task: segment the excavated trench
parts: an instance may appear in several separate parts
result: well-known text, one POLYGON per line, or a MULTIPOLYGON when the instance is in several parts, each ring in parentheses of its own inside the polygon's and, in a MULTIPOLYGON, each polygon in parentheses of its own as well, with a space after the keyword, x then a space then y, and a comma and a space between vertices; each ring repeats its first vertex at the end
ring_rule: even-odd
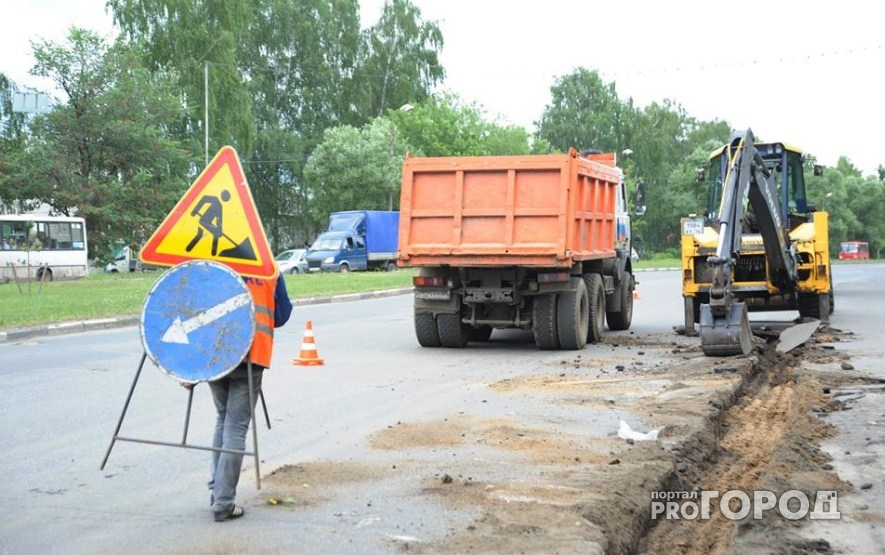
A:
MULTIPOLYGON (((672 492, 689 492, 741 490, 752 498, 755 491, 769 491, 779 497, 785 492, 795 490, 803 493, 813 507, 818 491, 846 491, 851 486, 840 480, 831 469, 830 459, 820 448, 820 442, 834 434, 834 429, 818 415, 843 408, 841 404, 827 394, 830 387, 852 380, 844 375, 823 373, 808 368, 806 362, 836 360, 831 351, 820 345, 837 337, 833 330, 822 330, 804 345, 788 353, 777 352, 773 340, 752 357, 752 371, 723 403, 720 412, 709 420, 709 428, 688 441, 676 453, 674 470, 664 480, 664 490, 672 492)), ((794 533, 803 521, 787 519, 774 508, 762 511, 760 519, 752 513, 738 520, 725 517, 716 500, 707 506, 712 509, 708 519, 684 517, 693 515, 691 510, 674 512, 680 519, 646 520, 641 527, 644 533, 634 548, 623 552, 690 554, 740 553, 831 553, 829 545, 824 539, 808 540, 794 533)), ((730 511, 739 509, 740 502, 731 504, 730 511)), ((800 509, 794 502, 787 511, 800 509)), ((683 503, 699 504, 696 498, 683 503)))
MULTIPOLYGON (((809 540, 799 533, 805 521, 787 519, 771 509, 758 518, 728 519, 714 505, 708 518, 652 518, 653 503, 666 495, 687 495, 707 491, 803 491, 811 500, 819 490, 845 492, 852 486, 839 480, 819 444, 835 432, 822 415, 843 409, 841 403, 827 391, 863 379, 844 371, 847 355, 834 347, 848 334, 821 327, 803 344, 785 353, 777 351, 777 332, 757 333, 755 350, 747 357, 705 358, 696 338, 666 334, 638 337, 630 333, 610 337, 566 360, 543 364, 534 372, 474 385, 490 397, 483 411, 460 411, 440 420, 396 423, 369 436, 368 446, 380 461, 396 461, 395 471, 347 463, 337 464, 334 484, 312 489, 319 507, 338 494, 336 484, 374 483, 385 491, 401 491, 400 503, 422 508, 402 528, 410 533, 395 536, 393 550, 411 553, 605 553, 609 554, 830 553, 832 549, 824 539, 809 540), (618 420, 644 433, 621 436, 618 420), (642 435, 653 427, 656 437, 642 435)), ((268 489, 281 498, 304 495, 302 485, 327 472, 327 466, 318 463, 315 468, 284 468, 267 479, 268 489)))
MULTIPOLYGON (((681 519, 652 518, 653 502, 669 492, 678 495, 698 494, 703 490, 752 492, 763 489, 778 495, 788 490, 801 490, 813 501, 818 490, 845 491, 851 487, 838 479, 818 445, 834 431, 819 414, 841 409, 841 404, 825 393, 829 387, 852 380, 844 374, 807 369, 808 362, 838 364, 845 357, 828 347, 840 338, 838 330, 821 329, 806 343, 785 354, 776 350, 777 333, 765 332, 750 356, 713 359, 699 355, 699 347, 674 346, 670 352, 685 359, 675 367, 617 367, 619 376, 639 368, 641 374, 633 379, 665 383, 659 394, 643 397, 630 388, 612 389, 604 376, 589 385, 583 393, 568 396, 568 403, 581 406, 611 403, 660 426, 661 441, 633 441, 616 438, 596 439, 595 455, 568 446, 582 464, 543 468, 530 480, 482 480, 482 471, 474 467, 474 478, 462 484, 438 484, 436 475, 428 480, 424 491, 452 509, 480 508, 481 514, 464 533, 451 533, 445 540, 409 547, 410 552, 428 553, 463 552, 571 553, 600 551, 612 555, 644 553, 694 554, 737 553, 830 553, 826 540, 808 540, 795 533, 803 521, 786 519, 773 510, 764 512, 761 519, 728 520, 712 503, 709 518, 681 519)), ((570 375, 561 375, 562 383, 551 377, 524 384, 525 389, 563 392, 577 383, 570 375)), ((632 355, 657 347, 637 338, 621 339, 619 349, 632 341, 632 355)), ((551 445, 539 440, 533 451, 548 463, 551 445)), ((492 386, 512 393, 522 389, 515 383, 492 386)), ((575 370, 585 363, 575 360, 575 370)))

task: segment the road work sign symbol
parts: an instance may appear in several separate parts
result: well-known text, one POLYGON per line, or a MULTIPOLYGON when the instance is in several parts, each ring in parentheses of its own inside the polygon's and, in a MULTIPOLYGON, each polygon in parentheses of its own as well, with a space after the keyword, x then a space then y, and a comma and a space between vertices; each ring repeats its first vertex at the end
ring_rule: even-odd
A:
POLYGON ((252 343, 255 328, 254 307, 250 293, 242 278, 225 265, 211 261, 190 261, 178 265, 165 272, 157 281, 147 295, 141 318, 141 337, 145 351, 152 361, 166 373, 182 382, 195 382, 210 381, 224 376, 236 367, 247 355, 252 343))
POLYGON ((247 184, 236 151, 231 147, 227 146, 222 148, 146 243, 140 254, 141 262, 169 266, 190 260, 211 260, 223 263, 242 275, 264 278, 273 277, 277 271, 266 236, 247 184))

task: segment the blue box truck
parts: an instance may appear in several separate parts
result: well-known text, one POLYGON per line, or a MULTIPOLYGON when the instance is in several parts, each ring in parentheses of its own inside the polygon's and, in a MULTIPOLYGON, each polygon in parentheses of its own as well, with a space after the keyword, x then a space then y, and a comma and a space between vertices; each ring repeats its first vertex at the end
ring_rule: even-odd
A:
POLYGON ((308 251, 306 257, 310 271, 341 272, 370 270, 377 269, 391 271, 396 270, 396 265, 399 219, 399 212, 392 211, 355 210, 331 213, 328 230, 318 236, 308 251))

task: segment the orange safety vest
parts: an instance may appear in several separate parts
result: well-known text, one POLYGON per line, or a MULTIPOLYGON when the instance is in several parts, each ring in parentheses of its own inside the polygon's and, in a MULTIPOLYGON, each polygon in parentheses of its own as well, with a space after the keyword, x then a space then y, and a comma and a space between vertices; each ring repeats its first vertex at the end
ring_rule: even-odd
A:
POLYGON ((252 296, 255 310, 256 328, 252 346, 249 355, 252 363, 268 369, 271 365, 274 329, 274 315, 275 307, 274 294, 277 278, 271 279, 262 279, 251 277, 244 277, 245 282, 252 296))

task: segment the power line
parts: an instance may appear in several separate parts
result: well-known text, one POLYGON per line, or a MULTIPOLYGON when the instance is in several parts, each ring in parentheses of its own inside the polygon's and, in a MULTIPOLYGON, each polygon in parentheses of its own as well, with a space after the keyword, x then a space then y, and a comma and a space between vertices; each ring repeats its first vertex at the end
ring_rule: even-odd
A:
MULTIPOLYGON (((780 54, 768 57, 762 56, 740 61, 713 61, 709 63, 696 63, 666 66, 658 65, 648 65, 644 67, 625 69, 604 70, 590 65, 582 66, 588 69, 595 70, 607 77, 625 77, 696 73, 710 71, 734 70, 772 65, 781 65, 801 63, 811 63, 827 59, 867 56, 882 53, 885 49, 884 44, 874 44, 841 49, 818 51, 810 53, 789 55, 780 54)), ((490 72, 483 68, 476 68, 476 74, 489 79, 528 81, 534 81, 565 76, 574 72, 580 66, 575 66, 570 72, 562 72, 532 73, 523 71, 515 72, 490 72)))
POLYGON ((768 65, 781 65, 799 63, 811 63, 826 59, 859 56, 883 52, 883 44, 878 44, 838 50, 826 51, 820 51, 808 54, 782 55, 767 57, 758 57, 743 61, 706 63, 690 65, 663 67, 649 67, 624 71, 619 69, 605 74, 614 76, 639 76, 657 74, 682 73, 690 73, 708 71, 745 69, 768 65))

